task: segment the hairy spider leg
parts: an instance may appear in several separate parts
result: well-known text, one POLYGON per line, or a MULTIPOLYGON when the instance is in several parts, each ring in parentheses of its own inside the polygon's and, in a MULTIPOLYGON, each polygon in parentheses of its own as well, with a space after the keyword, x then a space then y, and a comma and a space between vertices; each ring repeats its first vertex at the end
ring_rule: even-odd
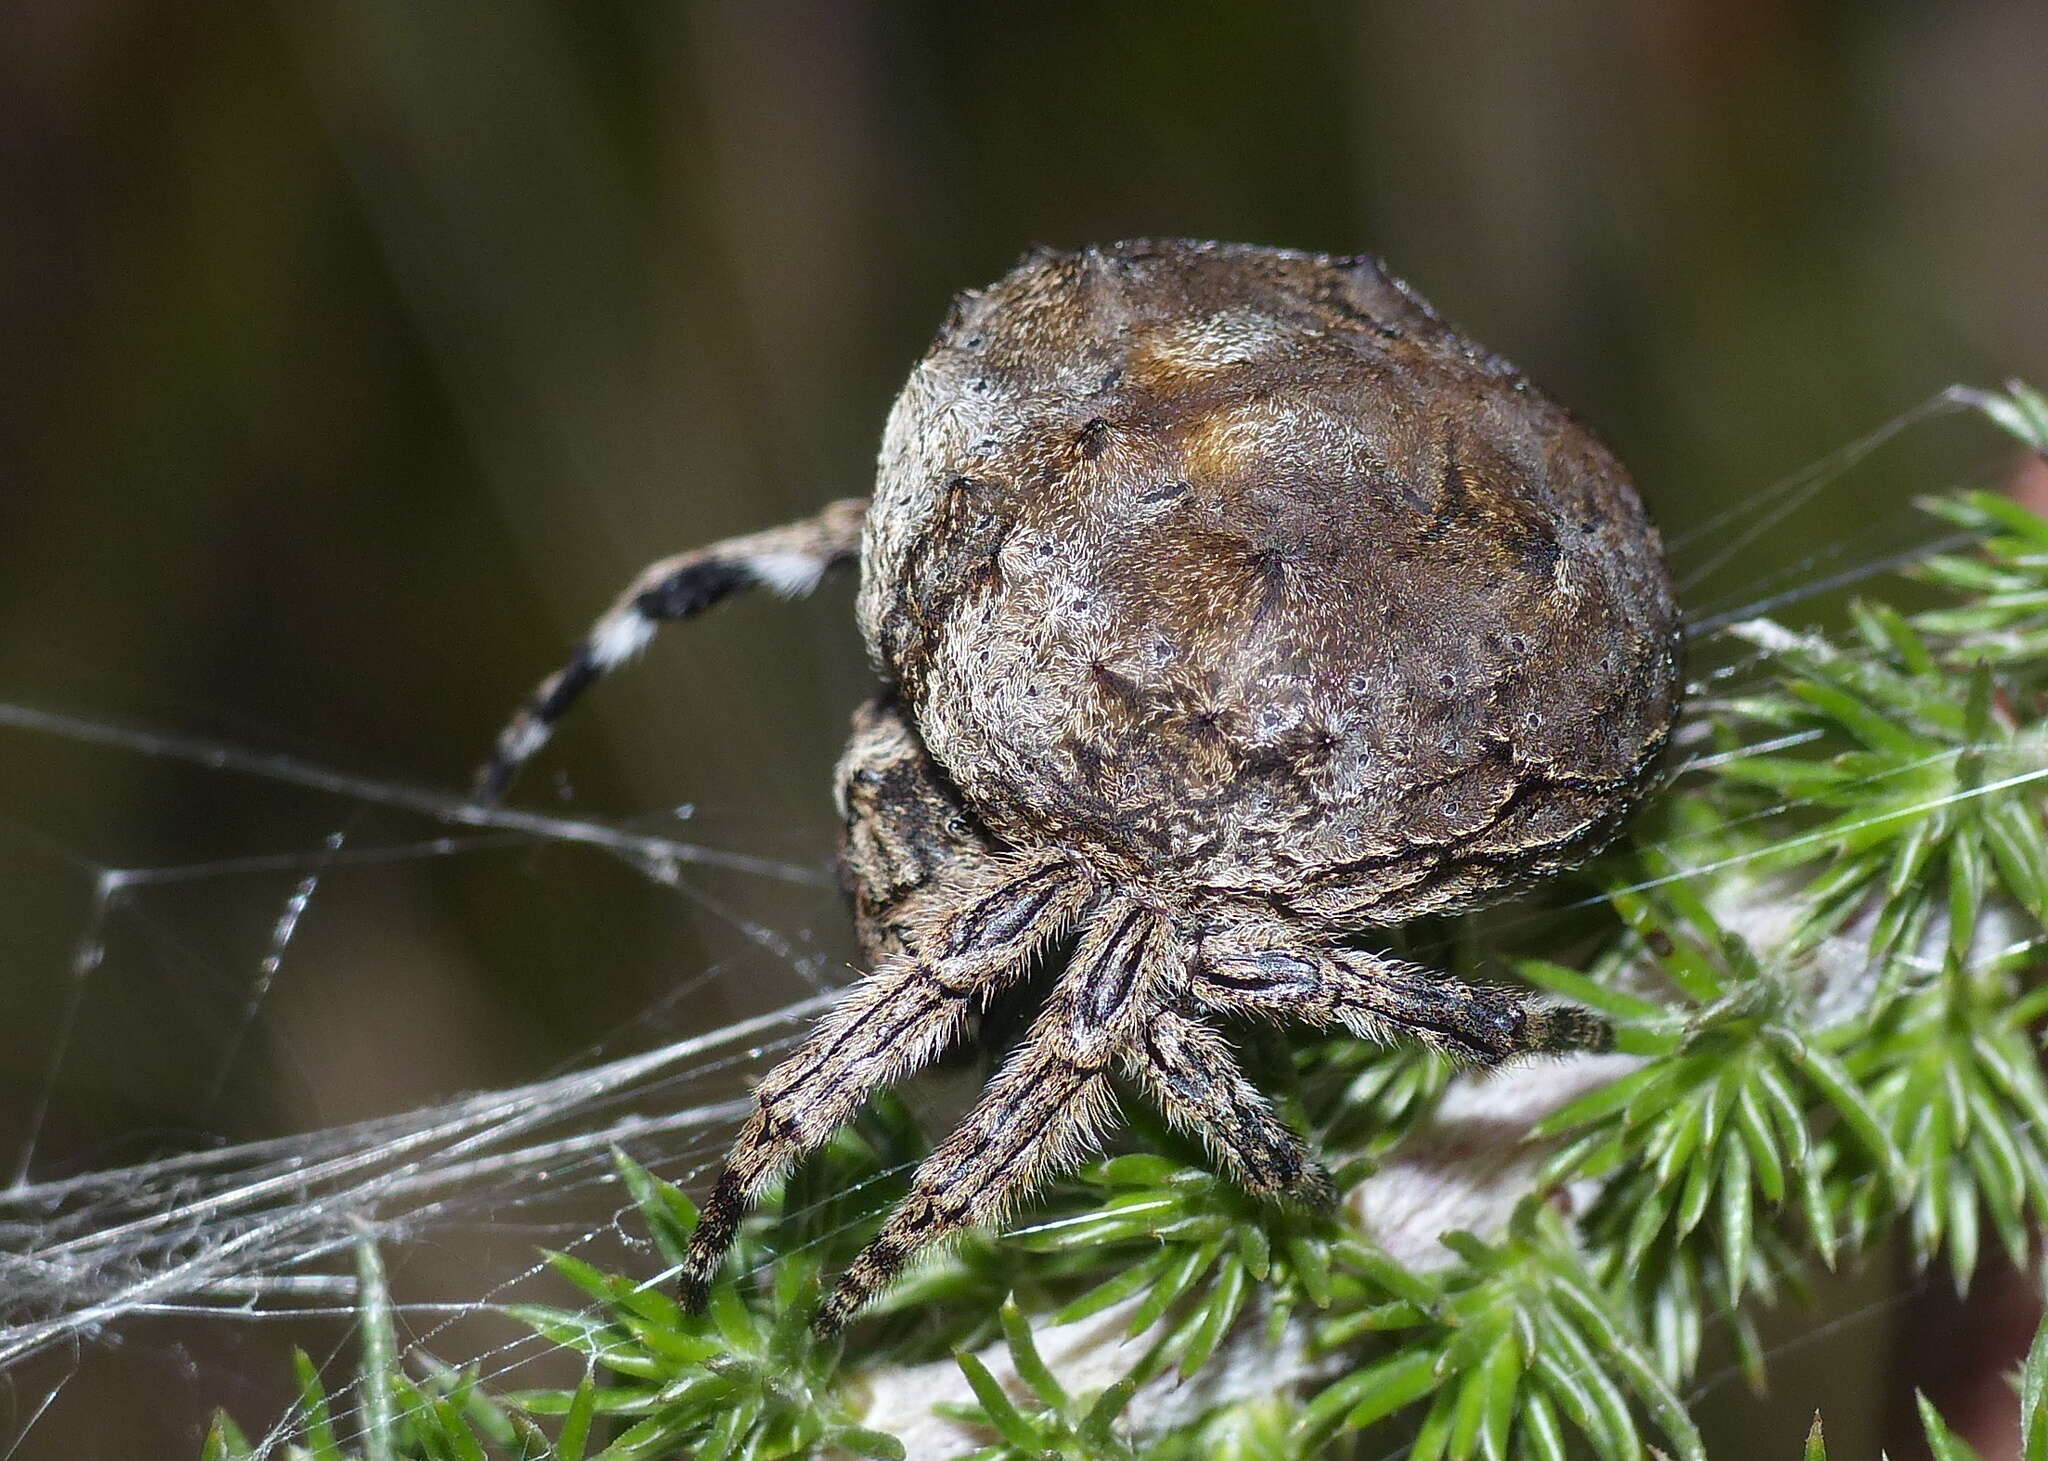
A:
POLYGON ((788 598, 810 594, 829 570, 857 559, 867 507, 866 498, 836 501, 813 517, 660 560, 643 569, 607 611, 596 620, 564 666, 542 681, 497 737, 492 758, 478 773, 473 794, 483 802, 501 797, 521 766, 546 744, 554 726, 594 680, 640 653, 662 622, 693 617, 741 588, 765 587, 788 598))
POLYGON ((1215 1031, 1176 1009, 1159 1012, 1142 1028, 1138 1049, 1126 1052, 1121 1061, 1127 1077, 1140 1087, 1176 1128, 1200 1140, 1248 1192, 1319 1207, 1335 1199, 1328 1176, 1311 1157, 1303 1138, 1286 1124, 1239 1069, 1226 1041, 1215 1031))
POLYGON ((971 1113, 919 1166, 908 1194, 847 1270, 812 1324, 822 1334, 836 1331, 900 1274, 913 1255, 962 1230, 999 1220, 1020 1196, 1086 1157, 1114 1106, 1109 1067, 1184 980, 1185 972, 1170 926, 1158 913, 1118 898, 1093 915, 1067 966, 1025 1041, 994 1078, 971 1113))
POLYGON ((901 1081, 930 1063, 960 1031, 973 1003, 1022 971, 1041 946, 1073 925, 1094 890, 1073 864, 1044 855, 1033 858, 983 862, 941 878, 904 914, 911 931, 906 954, 885 962, 827 1013, 806 1045, 768 1074, 756 1091, 755 1109, 737 1136, 723 1172, 705 1203, 677 1282, 683 1303, 693 1311, 703 1308, 713 1275, 734 1240, 747 1207, 769 1183, 849 1120, 871 1091, 901 1081))
POLYGON ((1228 931, 1205 939, 1191 986, 1196 1001, 1218 1013, 1280 1022, 1343 1027, 1360 1036, 1385 1042, 1404 1034, 1455 1059, 1477 1065, 1494 1065, 1520 1055, 1608 1049, 1613 1032, 1597 1015, 1580 1007, 1539 1003, 1511 988, 1469 984, 1442 973, 1381 955, 1307 941, 1275 924, 1228 931))

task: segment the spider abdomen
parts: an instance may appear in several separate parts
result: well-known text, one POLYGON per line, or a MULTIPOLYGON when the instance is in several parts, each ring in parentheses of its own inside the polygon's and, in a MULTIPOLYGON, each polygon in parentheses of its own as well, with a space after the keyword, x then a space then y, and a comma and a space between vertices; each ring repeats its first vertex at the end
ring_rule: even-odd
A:
POLYGON ((1373 263, 1224 245, 1150 243, 1036 257, 955 312, 891 415, 865 549, 861 621, 883 671, 900 687, 930 751, 988 827, 1014 846, 1062 846, 1109 878, 1140 881, 1169 896, 1249 893, 1314 921, 1353 927, 1471 903, 1584 855, 1636 801, 1676 711, 1676 615, 1657 539, 1622 468, 1596 439, 1505 364, 1446 327, 1373 263))

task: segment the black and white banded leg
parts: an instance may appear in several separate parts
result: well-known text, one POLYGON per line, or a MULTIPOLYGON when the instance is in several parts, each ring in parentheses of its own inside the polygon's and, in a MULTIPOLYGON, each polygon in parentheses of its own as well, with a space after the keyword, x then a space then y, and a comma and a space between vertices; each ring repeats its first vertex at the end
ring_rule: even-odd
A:
POLYGON ((593 625, 564 666, 543 681, 498 736, 491 760, 479 773, 474 792, 480 800, 495 800, 505 791, 523 763, 544 747, 556 722, 597 678, 635 656, 652 638, 660 622, 691 617, 742 588, 763 587, 788 598, 809 594, 829 570, 857 559, 867 506, 865 498, 835 502, 814 517, 660 560, 648 566, 593 625))

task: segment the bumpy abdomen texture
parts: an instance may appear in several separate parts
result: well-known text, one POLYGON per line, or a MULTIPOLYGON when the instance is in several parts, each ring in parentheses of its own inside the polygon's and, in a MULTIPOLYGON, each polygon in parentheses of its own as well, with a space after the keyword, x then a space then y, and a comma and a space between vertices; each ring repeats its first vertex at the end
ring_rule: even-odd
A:
POLYGON ((1678 623, 1656 537, 1622 468, 1599 442, 1509 366, 1449 329, 1373 263, 1222 245, 1146 243, 1034 258, 984 293, 964 297, 892 413, 868 532, 861 622, 883 672, 898 683, 931 751, 988 826, 1013 843, 1063 842, 1112 877, 1176 898, 1252 895, 1337 926, 1389 921, 1473 902, 1585 855, 1639 796, 1676 711, 1678 623))

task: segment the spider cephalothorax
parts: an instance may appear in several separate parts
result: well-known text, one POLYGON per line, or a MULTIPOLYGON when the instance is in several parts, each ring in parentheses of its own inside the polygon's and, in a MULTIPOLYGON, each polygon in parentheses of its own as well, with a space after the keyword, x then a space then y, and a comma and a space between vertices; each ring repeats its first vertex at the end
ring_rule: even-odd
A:
POLYGON ((1235 1017, 1341 1025, 1372 1038, 1407 1035, 1479 1063, 1600 1043, 1596 1019, 1350 948, 1344 934, 1477 904, 1584 857, 1612 832, 1644 791, 1677 709, 1677 618, 1657 539, 1622 468, 1600 443, 1506 363, 1453 331, 1375 261, 1206 243, 1146 242, 1033 256, 988 290, 963 296, 890 414, 873 502, 839 502, 815 519, 652 566, 502 736, 488 785, 498 789, 585 683, 644 644, 656 620, 688 614, 749 583, 800 593, 836 562, 861 561, 860 623, 888 692, 861 711, 838 777, 847 878, 871 972, 769 1076, 705 1207, 682 1283, 698 1299, 758 1191, 850 1117, 868 1093, 930 1063, 977 1008, 1064 933, 1078 934, 1044 1009, 975 1109, 920 1167, 909 1195, 841 1281, 819 1322, 841 1324, 926 1244, 993 1217, 1093 1141, 1120 1077, 1201 1138, 1249 1189, 1319 1201, 1327 1184, 1302 1143, 1239 1072, 1218 1026, 1235 1017))

